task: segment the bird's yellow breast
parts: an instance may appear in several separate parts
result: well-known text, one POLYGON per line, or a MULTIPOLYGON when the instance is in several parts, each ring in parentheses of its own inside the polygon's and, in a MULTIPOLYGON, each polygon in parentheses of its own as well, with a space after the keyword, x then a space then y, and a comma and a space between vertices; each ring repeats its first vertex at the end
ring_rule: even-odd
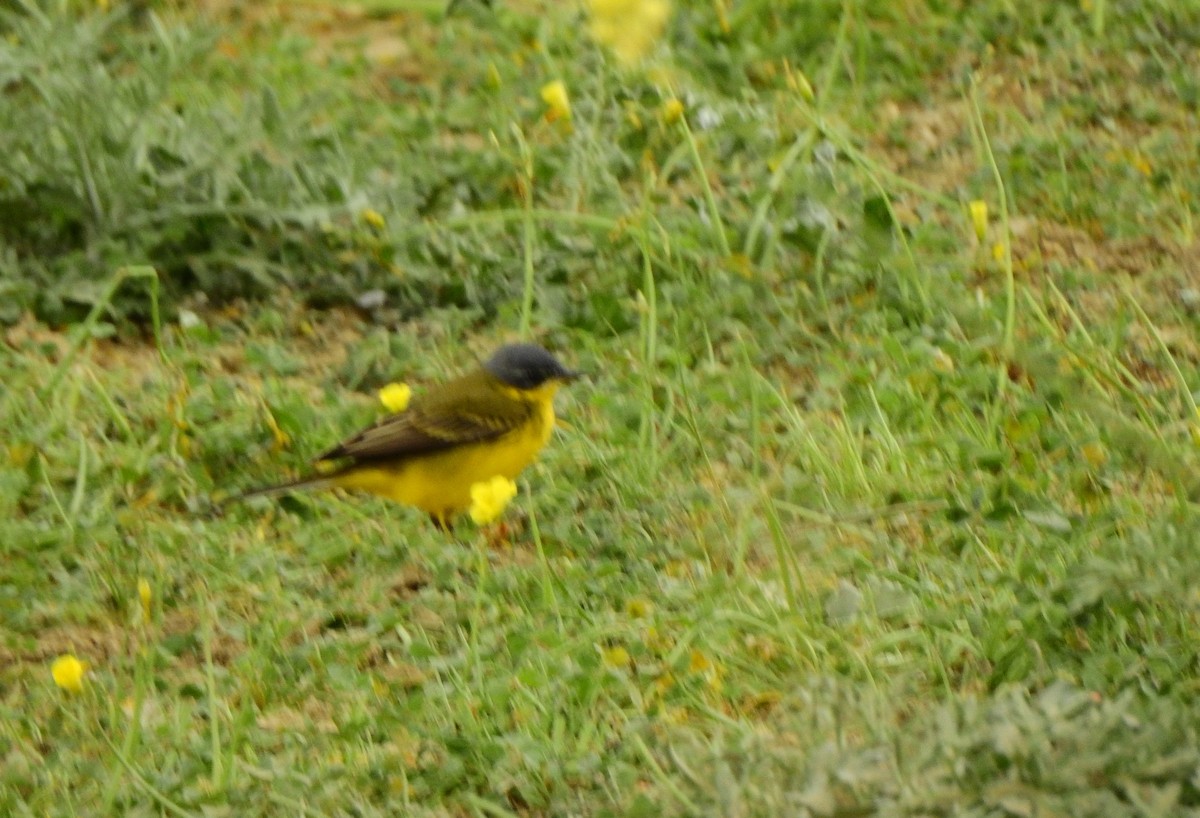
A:
POLYGON ((440 519, 446 519, 471 505, 470 489, 473 484, 499 476, 513 479, 534 460, 549 440, 555 424, 553 397, 558 385, 548 384, 536 390, 523 391, 508 389, 509 397, 534 405, 528 421, 494 440, 465 444, 429 454, 412 456, 393 463, 383 462, 364 464, 338 475, 335 482, 338 487, 369 492, 419 509, 440 519))

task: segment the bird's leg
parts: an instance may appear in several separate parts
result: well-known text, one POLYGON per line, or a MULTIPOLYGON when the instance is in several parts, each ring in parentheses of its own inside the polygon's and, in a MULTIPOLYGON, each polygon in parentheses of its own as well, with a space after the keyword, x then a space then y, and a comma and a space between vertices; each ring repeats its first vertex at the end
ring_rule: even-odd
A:
POLYGON ((438 530, 449 534, 453 533, 453 524, 450 515, 444 512, 431 512, 430 518, 435 528, 438 530))

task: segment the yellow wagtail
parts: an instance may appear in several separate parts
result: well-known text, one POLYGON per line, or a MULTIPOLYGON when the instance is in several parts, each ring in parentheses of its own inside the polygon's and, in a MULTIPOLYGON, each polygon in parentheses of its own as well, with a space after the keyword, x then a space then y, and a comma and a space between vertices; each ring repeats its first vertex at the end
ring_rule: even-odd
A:
POLYGON ((579 377, 540 346, 533 344, 504 345, 479 369, 439 385, 412 401, 408 408, 361 431, 316 458, 315 464, 349 461, 332 469, 285 483, 247 491, 230 500, 274 495, 300 489, 335 487, 369 492, 423 510, 439 529, 450 528, 453 516, 471 506, 471 485, 499 476, 512 479, 534 460, 549 439, 555 423, 553 399, 560 386, 579 377))

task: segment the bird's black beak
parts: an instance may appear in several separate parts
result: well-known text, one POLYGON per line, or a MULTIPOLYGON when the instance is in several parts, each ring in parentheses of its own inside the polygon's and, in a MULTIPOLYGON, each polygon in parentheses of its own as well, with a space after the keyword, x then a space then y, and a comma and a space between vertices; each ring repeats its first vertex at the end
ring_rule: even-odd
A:
POLYGON ((560 375, 561 380, 568 383, 576 381, 584 377, 586 373, 576 370, 564 370, 560 375))

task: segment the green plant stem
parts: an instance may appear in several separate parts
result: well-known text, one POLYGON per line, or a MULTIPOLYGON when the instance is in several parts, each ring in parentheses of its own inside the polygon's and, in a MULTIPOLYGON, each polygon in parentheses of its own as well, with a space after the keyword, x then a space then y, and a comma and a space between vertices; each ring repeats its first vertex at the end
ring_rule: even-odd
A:
POLYGON ((706 208, 713 230, 717 237, 718 246, 723 258, 727 259, 732 256, 732 252, 718 205, 717 199, 700 153, 698 143, 692 130, 688 124, 686 117, 681 117, 679 121, 679 127, 684 136, 689 152, 700 182, 704 196, 706 208))
POLYGON ((43 400, 54 394, 66 373, 74 363, 83 347, 93 336, 95 328, 104 312, 109 308, 116 293, 126 281, 144 279, 150 281, 151 316, 155 340, 160 359, 166 363, 166 356, 162 341, 158 296, 159 292, 158 274, 153 267, 145 266, 120 267, 113 276, 98 300, 74 332, 74 336, 67 351, 47 382, 39 391, 39 397, 43 400))
POLYGON ((985 161, 991 172, 997 193, 1003 252, 1001 263, 1004 276, 1005 307, 1002 340, 991 412, 991 435, 995 440, 999 433, 1001 407, 1009 380, 1009 367, 1013 359, 1016 315, 1016 292, 1012 253, 1012 233, 1007 189, 993 150, 983 118, 979 97, 977 81, 972 79, 969 97, 973 123, 979 137, 985 161))

